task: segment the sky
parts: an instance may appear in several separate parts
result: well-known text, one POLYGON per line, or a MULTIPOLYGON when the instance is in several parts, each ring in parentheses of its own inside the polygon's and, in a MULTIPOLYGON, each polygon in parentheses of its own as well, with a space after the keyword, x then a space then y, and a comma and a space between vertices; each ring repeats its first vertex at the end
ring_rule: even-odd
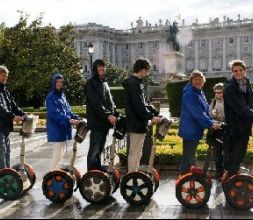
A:
POLYGON ((179 15, 189 25, 198 18, 200 23, 207 23, 209 19, 218 17, 222 20, 224 15, 237 20, 238 14, 241 14, 241 18, 253 18, 253 0, 0 0, 0 23, 4 22, 8 26, 12 26, 17 23, 19 15, 16 10, 21 10, 30 15, 31 19, 38 17, 40 13, 44 13, 44 23, 46 24, 50 23, 57 27, 71 22, 74 24, 85 24, 89 22, 92 22, 109 26, 113 28, 122 29, 130 28, 131 22, 135 22, 141 15, 144 21, 147 20, 154 25, 161 19, 165 22, 166 19, 173 20, 179 15))

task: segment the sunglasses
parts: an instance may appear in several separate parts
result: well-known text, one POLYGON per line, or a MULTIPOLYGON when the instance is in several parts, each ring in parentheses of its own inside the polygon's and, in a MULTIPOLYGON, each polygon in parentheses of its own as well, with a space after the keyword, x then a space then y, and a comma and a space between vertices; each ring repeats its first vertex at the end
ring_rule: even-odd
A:
POLYGON ((215 94, 223 94, 223 92, 215 92, 215 94))

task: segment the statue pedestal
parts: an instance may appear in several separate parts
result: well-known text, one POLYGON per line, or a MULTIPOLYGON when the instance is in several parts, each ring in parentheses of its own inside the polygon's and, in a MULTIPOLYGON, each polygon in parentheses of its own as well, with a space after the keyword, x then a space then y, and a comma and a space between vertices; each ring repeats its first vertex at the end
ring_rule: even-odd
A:
POLYGON ((183 54, 179 52, 170 52, 166 54, 165 55, 165 72, 167 76, 180 74, 184 73, 183 62, 184 54, 183 54))

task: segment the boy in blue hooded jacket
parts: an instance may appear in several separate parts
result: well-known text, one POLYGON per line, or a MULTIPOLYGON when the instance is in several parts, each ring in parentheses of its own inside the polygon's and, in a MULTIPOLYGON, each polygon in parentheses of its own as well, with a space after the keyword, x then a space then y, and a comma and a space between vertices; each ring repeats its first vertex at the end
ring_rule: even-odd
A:
POLYGON ((46 98, 47 116, 47 131, 48 141, 53 147, 53 157, 50 166, 50 170, 58 169, 65 152, 66 144, 67 140, 72 140, 72 125, 78 125, 80 122, 77 115, 75 115, 71 112, 71 108, 69 104, 63 91, 64 81, 64 77, 58 73, 54 75, 52 82, 52 91, 48 94, 46 98))

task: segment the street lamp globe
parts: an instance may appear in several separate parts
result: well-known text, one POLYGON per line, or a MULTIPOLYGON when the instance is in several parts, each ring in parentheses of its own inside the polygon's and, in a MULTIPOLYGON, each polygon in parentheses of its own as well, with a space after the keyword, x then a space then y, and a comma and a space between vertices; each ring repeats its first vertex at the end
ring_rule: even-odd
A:
POLYGON ((94 46, 90 41, 90 44, 88 46, 88 50, 90 55, 94 54, 94 46))

